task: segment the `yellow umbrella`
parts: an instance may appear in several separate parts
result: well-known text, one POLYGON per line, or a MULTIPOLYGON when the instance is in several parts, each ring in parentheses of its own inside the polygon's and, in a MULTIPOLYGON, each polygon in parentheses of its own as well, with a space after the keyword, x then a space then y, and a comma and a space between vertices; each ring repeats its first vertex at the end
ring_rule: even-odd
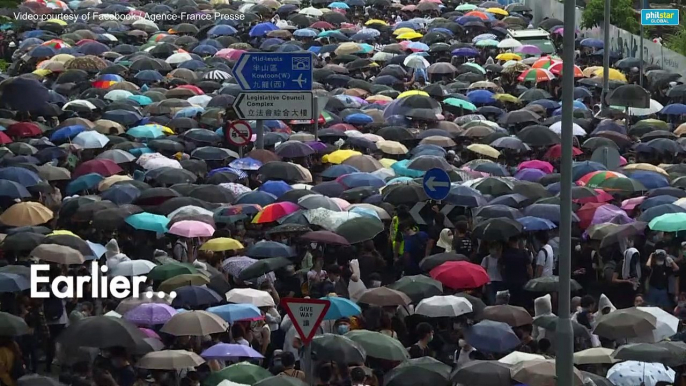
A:
POLYGON ((322 162, 336 164, 340 164, 349 158, 353 156, 362 155, 362 153, 357 151, 343 149, 345 150, 338 150, 331 153, 322 157, 322 162))
POLYGON ((388 23, 383 20, 377 19, 370 19, 364 24, 368 26, 373 24, 377 24, 388 25, 388 23))
POLYGON ((496 159, 500 156, 500 152, 494 148, 489 145, 481 144, 472 144, 467 147, 467 149, 476 153, 482 155, 492 158, 496 158, 496 159))
POLYGON ((411 28, 407 27, 401 27, 403 28, 399 28, 394 31, 393 30, 393 35, 396 36, 401 35, 405 33, 412 33, 417 32, 411 28))
POLYGON ((15 227, 43 225, 53 218, 53 211, 39 203, 35 202, 21 202, 13 205, 0 215, 0 222, 5 225, 15 227))
POLYGON ((132 179, 130 176, 126 175, 113 175, 108 177, 101 181, 98 185, 98 190, 102 192, 108 189, 114 184, 118 182, 125 181, 131 181, 132 179))
POLYGON ((236 250, 245 249, 241 242, 232 238, 223 237, 210 240, 204 243, 199 249, 203 251, 222 252, 220 251, 236 250))
POLYGON ((48 76, 48 75, 52 74, 52 71, 45 69, 36 69, 38 70, 34 70, 32 73, 42 77, 48 76))
POLYGON ((518 103, 520 103, 520 100, 516 97, 510 94, 495 94, 494 97, 497 100, 501 102, 518 103))
POLYGON ((47 237, 52 236, 65 235, 79 238, 80 239, 82 238, 68 230, 54 230, 53 232, 45 236, 47 237))
MULTIPOLYGON (((609 69, 609 73, 608 75, 610 80, 618 81, 627 82, 627 79, 625 75, 616 69, 611 68, 609 69)), ((594 75, 599 77, 603 77, 603 72, 605 71, 601 68, 594 73, 594 75)))
POLYGON ((680 136, 684 134, 686 134, 686 123, 682 123, 682 124, 678 126, 678 127, 674 132, 675 135, 680 136))
POLYGON ((145 126, 155 127, 156 128, 160 130, 164 133, 168 135, 174 135, 175 133, 171 128, 158 124, 156 124, 152 123, 154 124, 146 124, 145 126))
POLYGON ((583 69, 582 71, 585 77, 592 77, 596 71, 600 70, 604 67, 598 66, 593 66, 583 69))
POLYGON ((661 174, 665 176, 669 176, 667 172, 663 169, 654 165, 646 163, 636 163, 632 164, 628 164, 622 169, 627 170, 637 170, 655 172, 661 174))
POLYGON ((73 55, 65 54, 59 54, 54 56, 49 60, 60 62, 63 63, 65 63, 75 58, 73 55))
POLYGON ((428 96, 430 96, 427 92, 419 90, 409 90, 411 91, 406 91, 398 95, 397 99, 400 99, 415 95, 424 96, 430 97, 428 96))
POLYGON ((385 167, 383 168, 389 168, 398 161, 396 160, 385 158, 383 158, 378 161, 385 167))
POLYGON ((408 33, 404 33, 397 36, 396 37, 397 40, 406 40, 422 38, 423 36, 422 34, 415 32, 406 32, 408 33))
POLYGON ((664 130, 669 131, 670 129, 669 125, 667 122, 660 120, 650 118, 652 119, 645 119, 638 122, 633 126, 641 126, 645 125, 654 126, 658 129, 660 130, 664 130))
POLYGON ((57 24, 61 26, 66 26, 67 24, 67 22, 63 20, 54 18, 46 21, 46 23, 52 23, 57 24))
POLYGON ((496 15, 507 16, 509 15, 509 13, 503 9, 494 7, 486 9, 486 12, 496 15))
POLYGON ((383 153, 393 155, 403 155, 408 153, 409 151, 406 146, 399 142, 395 141, 390 141, 384 140, 376 143, 378 149, 382 151, 383 153))
POLYGON ((513 60, 519 61, 522 60, 521 56, 518 55, 513 53, 503 53, 496 56, 496 60, 502 60, 506 61, 513 60))

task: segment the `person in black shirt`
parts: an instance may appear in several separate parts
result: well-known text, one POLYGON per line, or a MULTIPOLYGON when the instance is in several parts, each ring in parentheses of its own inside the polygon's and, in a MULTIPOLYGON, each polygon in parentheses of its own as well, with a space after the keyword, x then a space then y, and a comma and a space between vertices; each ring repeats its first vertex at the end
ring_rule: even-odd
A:
POLYGON ((503 249, 500 259, 500 268, 504 286, 510 292, 511 298, 511 304, 521 306, 527 306, 528 298, 525 294, 523 287, 529 279, 533 278, 533 269, 530 258, 524 249, 519 249, 518 238, 514 237, 509 240, 507 245, 503 249))
POLYGON ((456 224, 455 234, 453 238, 453 252, 457 254, 461 254, 472 260, 475 252, 474 244, 472 239, 468 232, 469 226, 467 221, 458 221, 456 224))
POLYGON ((419 358, 427 356, 432 356, 431 350, 429 347, 429 343, 432 341, 434 332, 433 327, 429 323, 423 322, 418 324, 416 329, 417 333, 418 341, 410 347, 409 353, 412 359, 419 358))
POLYGON ((673 308, 673 302, 669 295, 669 277, 680 269, 676 264, 667 254, 665 250, 659 249, 649 256, 646 265, 646 269, 649 275, 648 280, 648 290, 646 296, 646 300, 648 304, 666 309, 673 308))

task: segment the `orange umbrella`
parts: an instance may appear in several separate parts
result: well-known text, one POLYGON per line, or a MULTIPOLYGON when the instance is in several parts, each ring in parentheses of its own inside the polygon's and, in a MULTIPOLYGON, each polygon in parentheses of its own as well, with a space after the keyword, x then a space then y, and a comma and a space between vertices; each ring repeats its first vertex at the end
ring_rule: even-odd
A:
POLYGON ((548 69, 559 62, 550 57, 542 57, 532 64, 532 68, 537 68, 548 69))
MULTIPOLYGON (((560 76, 562 75, 563 67, 563 63, 561 62, 556 62, 548 68, 549 71, 555 75, 560 76)), ((574 66, 574 77, 577 78, 581 78, 585 77, 582 70, 579 66, 575 65, 574 66)))
POLYGON ((490 19, 490 18, 486 13, 479 11, 472 11, 467 13, 463 16, 472 16, 477 17, 485 21, 491 20, 490 19))

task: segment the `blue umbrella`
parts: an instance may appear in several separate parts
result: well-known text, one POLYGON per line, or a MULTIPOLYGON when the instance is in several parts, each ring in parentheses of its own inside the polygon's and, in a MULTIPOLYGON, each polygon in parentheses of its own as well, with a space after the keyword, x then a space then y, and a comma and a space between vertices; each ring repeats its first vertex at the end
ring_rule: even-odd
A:
POLYGON ((375 36, 369 33, 358 32, 350 37, 351 40, 361 42, 363 41, 374 40, 375 36))
POLYGON ((465 57, 474 57, 479 55, 479 51, 477 49, 468 47, 462 47, 456 49, 452 51, 452 55, 454 56, 465 57))
POLYGON ((252 37, 258 37, 265 36, 268 32, 277 30, 279 29, 277 26, 270 22, 263 22, 265 23, 260 23, 252 27, 249 32, 249 36, 252 37))
POLYGON ((233 161, 228 165, 235 169, 253 171, 257 170, 262 166, 262 162, 258 160, 251 158, 248 157, 244 158, 240 158, 233 161))
POLYGON ((667 204, 671 204, 678 200, 678 198, 673 196, 665 195, 660 195, 645 199, 640 205, 639 208, 642 210, 646 210, 656 206, 667 204))
POLYGON ((92 189, 98 185, 104 178, 104 177, 99 174, 95 173, 90 173, 78 177, 70 182, 69 183, 66 188, 66 193, 69 195, 73 195, 80 192, 92 189))
POLYGON ((672 115, 681 115, 686 114, 686 104, 677 103, 675 104, 671 104, 664 107, 660 112, 661 114, 672 115))
POLYGON ((284 257, 292 257, 296 255, 295 250, 291 247, 284 244, 272 241, 260 241, 248 248, 245 253, 246 256, 259 259, 265 258, 284 257))
POLYGON ((283 44, 277 48, 275 52, 297 52, 303 50, 301 49, 303 48, 296 44, 283 44))
POLYGON ((4 197, 8 197, 14 199, 20 199, 26 197, 31 197, 31 195, 25 187, 18 183, 14 181, 8 180, 0 180, 0 196, 4 197))
POLYGON ((271 46, 276 46, 280 45, 284 43, 284 40, 283 40, 279 38, 268 38, 263 41, 260 46, 260 49, 266 49, 270 47, 271 46))
POLYGON ((218 50, 223 48, 223 45, 216 40, 214 39, 205 39, 201 41, 200 40, 199 45, 208 45, 218 49, 218 50))
POLYGON ((552 230, 558 227, 551 221, 546 219, 535 217, 530 216, 527 216, 516 219, 523 227, 525 231, 537 231, 552 230))
POLYGON ((654 189, 662 187, 665 187, 670 185, 669 181, 667 177, 661 174, 655 172, 647 171, 641 171, 637 172, 631 173, 630 177, 641 182, 647 189, 654 189))
POLYGON ((0 103, 6 104, 8 108, 21 111, 33 111, 42 109, 51 100, 49 90, 43 84, 32 78, 18 77, 8 79, 5 82, 2 95, 0 98, 0 103))
POLYGON ((293 35, 297 37, 299 37, 312 38, 317 36, 317 32, 312 29, 306 28, 302 29, 299 29, 295 31, 294 31, 293 35))
POLYGON ((481 352, 490 353, 505 353, 522 344, 519 339, 508 324, 489 320, 484 320, 464 330, 464 335, 467 342, 473 347, 481 352))
POLYGON ((152 139, 164 136, 164 133, 159 128, 152 126, 138 126, 128 130, 126 133, 128 135, 135 138, 147 138, 152 139))
POLYGON ((261 312, 257 307, 251 304, 227 304, 225 305, 217 306, 208 308, 206 311, 216 314, 229 323, 233 323, 242 320, 249 320, 261 317, 261 312))
POLYGON ((224 298, 218 294, 213 290, 204 286, 195 286, 189 285, 176 288, 175 290, 176 296, 172 302, 172 306, 176 308, 186 307, 191 308, 203 307, 206 306, 220 303, 224 298))
POLYGON ((585 161, 583 162, 574 162, 572 169, 572 177, 573 181, 577 181, 585 175, 594 171, 603 171, 608 169, 602 164, 597 162, 591 161, 585 161))
POLYGON ((322 297, 321 300, 328 300, 330 303, 330 307, 325 315, 323 320, 336 320, 342 318, 354 316, 361 314, 361 308, 357 304, 353 302, 348 299, 339 297, 322 297))
POLYGON ((530 199, 522 194, 514 193, 500 196, 494 198, 487 203, 490 205, 504 205, 516 208, 520 207, 524 203, 530 199))
POLYGON ((236 175, 238 179, 244 179, 248 177, 246 173, 241 170, 230 167, 220 167, 222 168, 217 168, 210 171, 207 175, 207 177, 211 177, 213 175, 217 173, 225 173, 223 172, 230 173, 236 175))
POLYGON ((486 104, 495 103, 494 95, 495 94, 488 90, 475 90, 467 93, 467 99, 474 104, 486 104))
POLYGON ((126 98, 130 100, 134 101, 140 105, 145 106, 149 105, 153 103, 152 99, 146 96, 142 95, 132 95, 126 98))
POLYGON ((135 124, 142 119, 142 116, 138 113, 126 110, 116 109, 118 110, 113 110, 107 111, 103 113, 102 118, 103 119, 111 120, 119 123, 125 126, 131 126, 135 124))
POLYGON ((603 48, 604 44, 602 40, 593 38, 588 38, 581 40, 582 41, 578 44, 583 47, 599 48, 603 48))
POLYGON ((664 204, 662 205, 656 206, 646 210, 637 218, 638 221, 647 222, 651 222, 655 218, 665 214, 680 213, 685 213, 686 209, 674 204, 664 204))
POLYGON ((34 186, 41 182, 42 180, 37 174, 27 169, 19 167, 6 167, 4 168, 0 168, 0 179, 8 180, 16 182, 25 187, 29 187, 34 186))
POLYGON ((328 5, 328 8, 335 9, 348 9, 350 8, 347 3, 341 2, 333 2, 328 5))
POLYGON ((192 106, 190 107, 186 107, 181 109, 174 114, 174 118, 194 118, 198 113, 202 114, 205 110, 204 108, 197 106, 192 106))
POLYGON ((542 99, 530 102, 527 106, 534 105, 538 105, 550 110, 559 108, 561 106, 558 102, 547 99, 542 99))
POLYGON ((288 191, 292 190, 292 187, 283 181, 269 180, 262 184, 258 189, 259 191, 263 191, 271 194, 277 197, 281 196, 288 191))
POLYGON ((392 29, 395 30, 401 28, 409 28, 415 30, 420 29, 419 25, 410 21, 402 21, 400 22, 395 24, 392 29))
POLYGON ((338 182, 342 184, 348 188, 365 187, 372 187, 378 189, 386 185, 385 181, 379 177, 369 173, 358 172, 354 173, 348 174, 342 176, 337 179, 338 182))
POLYGON ((176 67, 180 68, 184 68, 195 71, 207 68, 207 66, 203 61, 199 60, 190 60, 181 63, 176 67))
POLYGON ((118 205, 129 204, 133 202, 140 194, 140 191, 134 186, 130 184, 126 184, 122 183, 111 187, 101 194, 103 200, 108 200, 118 205))
POLYGON ((193 53, 204 56, 214 55, 219 51, 216 47, 208 45, 197 45, 192 51, 193 53))
POLYGON ((56 55, 56 51, 53 47, 47 46, 37 46, 35 47, 29 51, 28 55, 33 58, 40 58, 51 57, 55 55, 56 55))
POLYGON ((334 165, 328 168, 321 173, 321 176, 325 178, 337 178, 344 175, 359 172, 359 170, 352 166, 344 164, 340 164, 338 165, 334 165))
POLYGON ((410 160, 405 159, 394 163, 391 167, 392 171, 393 169, 397 175, 402 176, 415 178, 422 177, 426 172, 407 168, 408 163, 409 164, 410 160))
POLYGON ((134 77, 137 81, 138 80, 145 82, 156 82, 161 80, 165 78, 157 71, 155 70, 142 70, 137 73, 134 77))
POLYGON ((5 293, 9 293, 20 292, 30 288, 30 282, 23 276, 17 274, 9 273, 0 273, 0 292, 5 293))
POLYGON ((413 42, 409 44, 408 44, 407 48, 412 50, 423 51, 427 51, 429 50, 429 46, 424 43, 420 42, 413 42))
POLYGON ((336 181, 328 181, 318 184, 311 189, 312 192, 318 193, 328 197, 338 197, 346 190, 344 186, 336 181))
POLYGON ((25 39, 20 43, 18 48, 20 49, 24 49, 35 45, 40 45, 45 42, 44 41, 40 39, 34 37, 30 37, 25 39))
POLYGON ((277 197, 272 194, 266 192, 260 191, 250 191, 242 194, 238 196, 234 204, 254 204, 259 205, 263 207, 270 204, 276 202, 277 197))
POLYGON ((135 229, 139 230, 150 231, 160 233, 165 233, 168 231, 167 226, 170 220, 163 216, 145 212, 128 216, 124 221, 135 229))
MULTIPOLYGON (((213 27, 207 32, 207 35, 211 37, 222 36, 226 36, 233 35, 237 33, 237 30, 233 27, 229 25, 217 25, 213 27)), ((252 33, 252 29, 251 31, 251 35, 249 36, 253 36, 252 33)))

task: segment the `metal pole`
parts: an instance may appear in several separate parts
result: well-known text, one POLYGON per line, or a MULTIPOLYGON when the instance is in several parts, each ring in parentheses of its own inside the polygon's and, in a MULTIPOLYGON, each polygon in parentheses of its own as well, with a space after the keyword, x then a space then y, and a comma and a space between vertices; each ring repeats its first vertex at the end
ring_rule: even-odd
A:
POLYGON ((639 84, 642 88, 643 87, 643 83, 644 63, 644 27, 642 23, 641 22, 640 29, 640 48, 639 46, 640 52, 639 57, 640 61, 639 74, 639 84))
POLYGON ((260 120, 256 120, 256 140, 255 145, 257 149, 264 149, 264 121, 260 120))
MULTIPOLYGON (((563 63, 562 90, 561 167, 561 180, 560 203, 561 216, 559 237, 560 241, 559 271, 558 312, 559 319, 556 332, 556 386, 573 386, 573 332, 570 316, 570 306, 571 292, 570 288, 571 272, 571 224, 572 204, 571 199, 572 177, 573 119, 575 36, 575 1, 564 1, 564 10, 563 63)), ((605 43, 604 49, 609 49, 609 28, 606 28, 605 43)), ((609 13, 609 7, 606 3, 606 14, 609 13)), ((607 84, 607 67, 604 74, 607 84)), ((605 22, 609 24, 609 14, 605 22)), ((604 55, 609 58, 607 50, 604 55)))
POLYGON ((305 357, 309 364, 309 366, 307 370, 306 378, 308 382, 307 383, 311 386, 315 384, 315 374, 314 363, 312 357, 312 347, 311 342, 305 347, 304 352, 305 357))
POLYGON ((319 120, 318 107, 319 99, 316 95, 313 98, 313 108, 312 106, 314 117, 314 131, 315 141, 319 140, 318 134, 319 126, 319 120))
POLYGON ((601 106, 607 106, 605 100, 606 96, 609 91, 609 71, 610 53, 611 49, 610 44, 610 20, 611 0, 605 0, 604 15, 604 23, 603 27, 604 33, 604 43, 603 48, 604 52, 603 61, 603 86, 601 96, 601 106))

